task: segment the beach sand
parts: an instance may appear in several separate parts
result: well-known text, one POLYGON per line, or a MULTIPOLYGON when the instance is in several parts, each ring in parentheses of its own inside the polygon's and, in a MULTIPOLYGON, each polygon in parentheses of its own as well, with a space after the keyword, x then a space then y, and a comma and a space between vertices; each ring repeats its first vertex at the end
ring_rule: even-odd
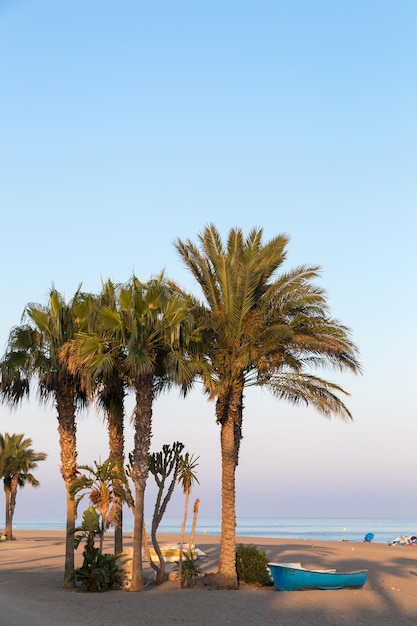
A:
MULTIPOLYGON (((209 583, 210 577, 200 579, 193 589, 178 589, 176 581, 168 581, 157 587, 150 583, 143 592, 112 591, 104 593, 87 593, 63 588, 64 533, 60 531, 16 531, 16 542, 0 542, 0 626, 85 626, 89 625, 112 626, 185 624, 203 626, 234 624, 255 626, 272 624, 318 626, 360 625, 385 626, 415 625, 417 621, 417 546, 390 546, 386 544, 349 542, 317 542, 283 539, 237 538, 238 543, 252 543, 265 552, 270 561, 299 562, 305 567, 326 568, 334 567, 341 571, 369 569, 368 579, 364 589, 354 590, 279 592, 274 587, 258 588, 242 584, 237 591, 218 590, 209 583)), ((200 566, 205 573, 214 573, 217 568, 219 549, 219 536, 197 535, 194 543, 208 555, 200 559, 200 566)), ((160 542, 177 543, 179 536, 160 534, 160 542)), ((76 567, 82 563, 82 546, 76 552, 76 567)), ((153 571, 144 563, 145 578, 153 579, 153 571)), ((131 545, 131 533, 125 536, 125 548, 131 545)), ((110 535, 105 539, 110 553, 112 539, 110 535)), ((167 563, 168 572, 174 567, 167 563)))

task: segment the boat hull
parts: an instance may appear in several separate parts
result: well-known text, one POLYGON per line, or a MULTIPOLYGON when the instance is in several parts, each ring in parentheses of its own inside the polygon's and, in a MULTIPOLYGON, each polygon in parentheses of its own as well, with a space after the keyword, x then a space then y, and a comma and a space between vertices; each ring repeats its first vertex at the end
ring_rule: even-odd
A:
POLYGON ((286 564, 281 564, 269 563, 268 566, 271 572, 275 587, 280 591, 291 591, 315 589, 328 590, 335 590, 345 588, 362 588, 366 582, 367 576, 367 570, 362 570, 350 572, 338 572, 334 570, 310 570, 300 567, 290 567, 286 564))
MULTIPOLYGON (((176 562, 180 560, 180 549, 160 549, 165 562, 176 562)), ((158 560, 158 556, 154 549, 150 549, 150 554, 152 561, 157 562, 158 560)), ((196 550, 192 550, 191 554, 195 560, 198 556, 196 550)), ((183 551, 182 556, 183 561, 187 553, 188 555, 188 551, 183 551)))
MULTIPOLYGON (((171 545, 169 544, 163 544, 159 546, 165 562, 178 562, 180 559, 180 549, 178 544, 171 545)), ((198 548, 192 545, 191 550, 191 556, 195 559, 206 556, 204 552, 198 548)), ((158 556, 155 551, 153 547, 149 549, 149 554, 153 562, 158 562, 158 556)), ((182 555, 182 559, 185 560, 186 556, 190 551, 187 543, 183 548, 182 555)), ((145 560, 145 555, 143 555, 145 560)))

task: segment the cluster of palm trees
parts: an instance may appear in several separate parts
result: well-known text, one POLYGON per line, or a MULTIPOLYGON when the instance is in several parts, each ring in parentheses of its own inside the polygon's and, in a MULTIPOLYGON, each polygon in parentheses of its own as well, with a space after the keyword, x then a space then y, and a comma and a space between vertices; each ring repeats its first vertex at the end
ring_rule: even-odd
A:
POLYGON ((27 484, 37 488, 40 484, 32 472, 38 467, 38 462, 47 459, 46 453, 40 452, 36 452, 32 447, 32 439, 24 437, 24 434, 12 434, 6 433, 0 435, 0 479, 3 479, 3 483, 5 495, 5 523, 4 536, 9 540, 13 540, 13 519, 15 510, 18 487, 23 487, 27 484))
MULTIPOLYGON (((125 284, 104 283, 99 296, 82 292, 81 286, 69 302, 53 287, 46 305, 30 304, 26 306, 22 324, 12 329, 5 354, 1 362, 1 391, 3 399, 14 407, 35 387, 41 401, 52 400, 56 406, 61 454, 61 471, 67 490, 67 530, 74 528, 75 516, 71 487, 77 476, 76 414, 78 408, 93 400, 97 400, 107 416, 110 461, 117 463, 124 458, 124 399, 129 390, 134 396, 134 442, 130 472, 134 487, 134 516, 132 592, 144 589, 141 552, 144 502, 152 427, 153 399, 163 390, 177 384, 185 395, 198 380, 208 397, 215 402, 216 421, 221 427, 222 499, 221 550, 218 572, 219 585, 236 589, 238 584, 235 563, 235 475, 242 432, 244 388, 255 385, 266 387, 279 399, 310 405, 326 416, 336 415, 350 420, 351 414, 338 395, 347 393, 339 386, 313 374, 313 369, 329 365, 338 369, 359 372, 358 351, 351 339, 349 330, 329 315, 325 292, 312 283, 318 276, 319 268, 302 266, 286 272, 281 269, 286 257, 287 237, 280 235, 263 244, 262 229, 253 229, 245 239, 240 228, 231 229, 224 244, 214 225, 207 225, 200 234, 198 244, 178 239, 173 245, 202 290, 201 298, 190 294, 162 274, 143 283, 135 275, 125 284)), ((69 578, 74 566, 73 537, 67 536, 63 585, 71 585, 69 578)), ((120 553, 122 546, 122 518, 115 520, 115 550, 120 553)))

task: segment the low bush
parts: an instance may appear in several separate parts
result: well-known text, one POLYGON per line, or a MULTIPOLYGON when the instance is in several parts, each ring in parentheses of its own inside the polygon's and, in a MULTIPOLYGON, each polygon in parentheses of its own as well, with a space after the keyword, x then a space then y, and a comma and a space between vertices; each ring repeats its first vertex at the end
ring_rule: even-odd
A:
POLYGON ((117 559, 113 554, 103 554, 99 548, 94 548, 90 551, 84 551, 83 555, 84 559, 81 567, 74 570, 70 579, 76 582, 80 582, 83 590, 91 592, 102 592, 110 589, 117 588, 122 584, 125 577, 125 573, 118 564, 117 559))
POLYGON ((239 582, 240 581, 250 584, 255 584, 261 586, 271 586, 273 582, 270 572, 267 566, 268 561, 265 552, 261 551, 255 546, 251 544, 247 545, 242 544, 238 544, 236 551, 236 565, 239 582))

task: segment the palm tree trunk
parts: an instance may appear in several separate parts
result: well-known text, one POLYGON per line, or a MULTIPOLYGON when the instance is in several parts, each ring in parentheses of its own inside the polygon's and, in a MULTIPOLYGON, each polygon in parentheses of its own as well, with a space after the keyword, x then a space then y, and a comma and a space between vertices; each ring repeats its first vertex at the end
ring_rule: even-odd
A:
POLYGON ((65 552, 64 575, 64 587, 69 588, 73 588, 75 583, 69 580, 70 576, 74 569, 74 541, 73 530, 75 527, 76 514, 74 501, 70 494, 70 489, 77 475, 76 425, 74 400, 75 394, 71 387, 63 385, 64 393, 56 392, 56 404, 58 416, 58 427, 61 461, 61 473, 65 483, 66 489, 66 537, 65 552))
POLYGON ((10 515, 10 488, 4 486, 6 504, 5 513, 5 534, 8 540, 13 540, 12 521, 10 515))
MULTIPOLYGON (((110 461, 118 463, 124 464, 124 437, 123 414, 123 403, 119 410, 109 411, 107 416, 108 422, 109 456, 110 461)), ((116 555, 123 553, 123 508, 121 499, 117 493, 115 496, 116 514, 114 524, 114 552, 116 555)), ((122 397, 124 393, 122 388, 122 397)))
POLYGON ((66 535, 65 550, 64 573, 64 581, 63 586, 66 588, 75 588, 75 583, 69 580, 69 578, 74 569, 74 537, 71 531, 75 528, 75 521, 76 517, 75 512, 75 505, 73 500, 69 493, 70 485, 66 483, 66 529, 67 533, 66 535))
POLYGON ((230 411, 228 417, 222 424, 221 429, 222 489, 221 541, 221 546, 218 573, 219 582, 224 587, 230 589, 238 589, 238 583, 236 565, 236 521, 235 498, 235 478, 236 460, 235 437, 235 426, 230 411))
POLYGON ((149 455, 151 436, 153 393, 153 371, 142 375, 138 381, 136 388, 136 404, 134 414, 135 426, 132 476, 135 487, 135 501, 133 546, 131 591, 142 591, 144 588, 142 558, 143 521, 144 517, 144 497, 149 465, 149 455))
POLYGON ((117 507, 117 511, 115 520, 114 525, 114 551, 115 555, 122 554, 123 552, 123 505, 119 496, 116 493, 115 498, 115 503, 117 507))
POLYGON ((13 533, 13 519, 15 510, 18 485, 18 479, 17 475, 13 475, 11 479, 10 491, 9 506, 9 527, 8 531, 11 535, 8 535, 9 539, 14 540, 13 533))
POLYGON ((144 490, 140 484, 135 484, 135 507, 134 518, 133 541, 132 566, 132 576, 130 590, 134 592, 141 591, 144 589, 142 558, 143 517, 144 503, 144 490))

